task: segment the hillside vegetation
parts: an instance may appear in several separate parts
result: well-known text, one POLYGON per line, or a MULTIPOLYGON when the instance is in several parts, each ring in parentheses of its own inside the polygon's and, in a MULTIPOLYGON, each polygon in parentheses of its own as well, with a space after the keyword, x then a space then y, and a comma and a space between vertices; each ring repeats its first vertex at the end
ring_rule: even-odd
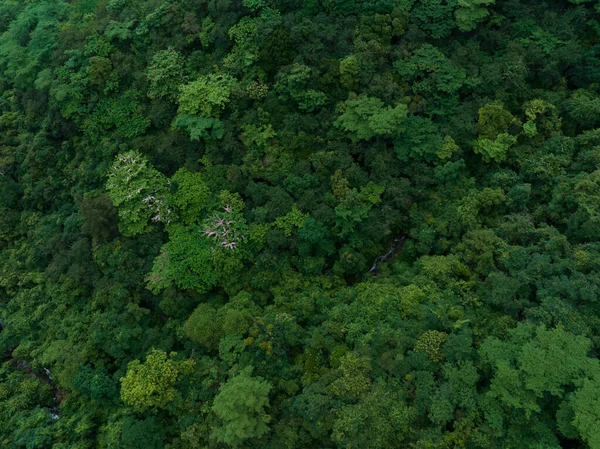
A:
POLYGON ((600 2, 587 0, 0 0, 0 427, 0 447, 7 449, 600 449, 600 2))

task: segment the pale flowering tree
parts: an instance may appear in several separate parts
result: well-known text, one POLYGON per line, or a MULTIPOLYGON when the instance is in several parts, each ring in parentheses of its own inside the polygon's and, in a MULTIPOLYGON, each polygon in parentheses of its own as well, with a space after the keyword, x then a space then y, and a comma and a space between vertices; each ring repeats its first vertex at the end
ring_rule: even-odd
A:
POLYGON ((208 188, 198 175, 181 171, 172 178, 178 190, 168 196, 175 210, 171 224, 165 228, 169 235, 169 241, 163 245, 159 255, 155 259, 152 270, 146 278, 148 289, 157 294, 169 287, 174 286, 180 289, 191 289, 201 293, 209 291, 218 284, 223 276, 229 278, 243 268, 242 259, 246 251, 238 251, 247 234, 247 225, 242 213, 244 205, 239 195, 224 191, 219 194, 219 206, 202 221, 209 193, 208 188))
POLYGON ((228 205, 223 207, 221 213, 215 213, 205 221, 203 234, 214 240, 217 245, 228 250, 233 250, 237 249, 240 243, 245 240, 245 221, 241 215, 235 211, 232 206, 228 205))
POLYGON ((166 199, 166 195, 169 184, 169 180, 148 163, 145 157, 135 150, 118 155, 110 170, 106 186, 110 197, 114 205, 119 209, 119 227, 123 235, 130 236, 146 232, 150 229, 150 223, 170 223, 172 216, 172 211, 166 199))

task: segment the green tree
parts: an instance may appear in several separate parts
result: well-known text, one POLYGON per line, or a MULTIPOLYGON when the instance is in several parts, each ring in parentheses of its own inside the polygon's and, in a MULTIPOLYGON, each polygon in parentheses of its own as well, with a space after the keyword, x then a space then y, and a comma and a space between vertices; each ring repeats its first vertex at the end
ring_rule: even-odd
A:
POLYGON ((575 121, 580 126, 586 128, 598 125, 598 114, 600 110, 600 98, 592 92, 582 89, 581 89, 574 92, 566 103, 568 113, 575 121))
POLYGON ((183 289, 194 289, 200 292, 206 292, 216 284, 217 280, 213 262, 212 243, 203 232, 203 228, 195 224, 188 226, 177 224, 171 227, 169 231, 169 242, 164 245, 155 260, 151 272, 146 279, 150 290, 157 293, 173 285, 183 289))
MULTIPOLYGON (((405 127, 400 138, 395 142, 394 147, 396 153, 400 160, 405 161, 412 159, 419 161, 432 162, 437 158, 438 153, 444 151, 444 139, 440 134, 437 126, 429 119, 411 115, 405 122, 405 127)), ((451 147, 446 146, 445 151, 452 151, 451 147)))
POLYGON ((297 63, 295 63, 280 71, 277 76, 277 81, 274 87, 275 92, 279 94, 281 98, 290 99, 296 102, 301 110, 312 112, 321 108, 327 101, 327 95, 324 93, 315 89, 316 86, 314 73, 309 66, 297 63))
POLYGON ((415 93, 437 96, 442 95, 454 94, 466 83, 466 70, 454 63, 443 53, 436 47, 430 44, 424 44, 418 48, 407 58, 396 61, 395 67, 399 74, 405 79, 412 82, 412 88, 415 93))
POLYGON ((400 396, 379 386, 372 391, 364 395, 357 404, 343 406, 338 412, 336 420, 333 426, 332 439, 337 443, 338 447, 351 449, 356 446, 374 448, 381 448, 398 447, 406 443, 406 439, 411 433, 411 428, 414 417, 413 412, 405 403, 400 396))
POLYGON ((105 193, 95 197, 89 195, 83 198, 77 199, 84 221, 82 226, 82 230, 90 235, 97 242, 104 242, 117 235, 117 214, 109 196, 105 193))
POLYGON ((185 82, 184 60, 183 56, 170 46, 167 50, 163 50, 154 54, 147 70, 147 76, 150 86, 147 94, 149 98, 156 99, 165 98, 168 100, 173 101, 177 99, 179 94, 179 87, 185 82))
POLYGON ((196 308, 185 323, 184 328, 187 337, 195 343, 206 347, 210 349, 217 349, 219 342, 222 335, 222 321, 217 314, 217 310, 209 304, 203 303, 196 308))
POLYGON ((481 136, 487 139, 495 139, 500 134, 509 132, 511 126, 518 127, 520 124, 518 120, 508 111, 504 108, 502 104, 495 102, 486 105, 479 109, 478 114, 478 124, 480 135, 481 136))
POLYGON ((58 35, 59 21, 65 18, 69 9, 69 4, 61 0, 48 0, 43 2, 23 5, 15 14, 7 15, 13 19, 0 29, 2 33, 0 37, 0 65, 3 70, 3 77, 7 77, 10 83, 21 89, 32 87, 37 75, 45 68, 53 51, 58 44, 58 35))

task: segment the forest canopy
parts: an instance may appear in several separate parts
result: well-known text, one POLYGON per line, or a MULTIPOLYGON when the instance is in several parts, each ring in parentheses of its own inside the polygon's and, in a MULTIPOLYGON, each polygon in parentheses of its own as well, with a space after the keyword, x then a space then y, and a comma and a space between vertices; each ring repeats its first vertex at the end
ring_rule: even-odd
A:
POLYGON ((0 0, 0 447, 8 449, 460 449, 600 449, 600 1, 589 0, 0 0))

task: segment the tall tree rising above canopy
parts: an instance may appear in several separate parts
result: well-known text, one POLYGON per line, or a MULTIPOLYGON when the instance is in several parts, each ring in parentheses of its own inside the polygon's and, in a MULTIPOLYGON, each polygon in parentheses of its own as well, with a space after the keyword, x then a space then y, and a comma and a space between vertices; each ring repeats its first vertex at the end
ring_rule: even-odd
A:
POLYGON ((600 50, 600 3, 595 0, 552 0, 547 2, 467 0, 1 0, 0 9, 0 447, 10 449, 249 449, 600 448, 600 50))

